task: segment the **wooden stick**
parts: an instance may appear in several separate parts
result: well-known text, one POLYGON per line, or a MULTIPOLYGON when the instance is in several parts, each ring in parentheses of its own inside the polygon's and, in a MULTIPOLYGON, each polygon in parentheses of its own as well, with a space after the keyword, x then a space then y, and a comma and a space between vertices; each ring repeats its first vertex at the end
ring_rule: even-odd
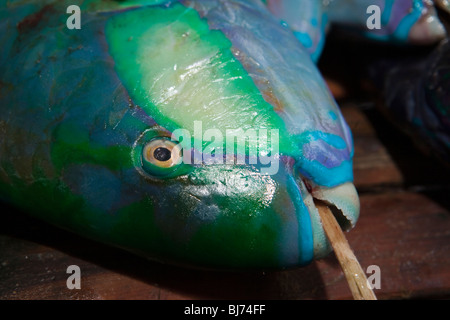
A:
POLYGON ((321 220, 326 234, 334 250, 336 256, 346 277, 348 283, 353 296, 355 300, 378 300, 372 290, 368 285, 367 278, 351 248, 343 232, 328 206, 320 201, 316 201, 315 203, 318 209, 321 220))

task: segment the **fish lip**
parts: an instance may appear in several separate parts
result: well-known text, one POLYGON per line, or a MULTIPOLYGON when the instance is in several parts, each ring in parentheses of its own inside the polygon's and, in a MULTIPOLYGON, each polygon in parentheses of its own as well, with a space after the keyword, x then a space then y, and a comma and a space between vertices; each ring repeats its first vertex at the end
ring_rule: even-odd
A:
POLYGON ((337 219, 339 224, 344 231, 350 231, 356 224, 359 217, 360 205, 358 194, 354 185, 351 181, 337 186, 328 188, 326 187, 319 187, 313 188, 311 193, 313 198, 324 203, 329 206, 333 214, 337 219))
MULTIPOLYGON (((439 19, 438 14, 436 8, 431 4, 425 6, 425 7, 421 16, 412 27, 408 35, 408 39, 410 42, 415 44, 430 45, 435 43, 446 38, 446 30, 444 25, 439 19)), ((449 13, 450 7, 442 3, 439 8, 449 13)))
POLYGON ((350 231, 356 224, 359 217, 360 205, 358 194, 355 187, 352 182, 348 182, 332 187, 319 186, 309 179, 297 174, 296 177, 297 183, 302 193, 303 201, 308 209, 311 219, 314 249, 314 259, 320 259, 326 257, 332 250, 331 245, 325 233, 316 204, 319 201, 326 204, 336 218, 341 228, 345 231, 350 231))

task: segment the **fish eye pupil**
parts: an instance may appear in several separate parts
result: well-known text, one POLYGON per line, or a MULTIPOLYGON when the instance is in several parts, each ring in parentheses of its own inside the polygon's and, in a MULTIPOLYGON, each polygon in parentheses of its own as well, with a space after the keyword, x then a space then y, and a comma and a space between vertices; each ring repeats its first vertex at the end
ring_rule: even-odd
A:
POLYGON ((162 147, 157 147, 159 148, 155 149, 153 154, 155 159, 159 161, 164 162, 170 160, 171 156, 171 152, 169 149, 162 147))

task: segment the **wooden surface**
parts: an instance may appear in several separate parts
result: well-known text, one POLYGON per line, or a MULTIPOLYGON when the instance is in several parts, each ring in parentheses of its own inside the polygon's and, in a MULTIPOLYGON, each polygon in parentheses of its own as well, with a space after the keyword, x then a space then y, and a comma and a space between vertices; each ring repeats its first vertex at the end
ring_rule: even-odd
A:
MULTIPOLYGON (((189 270, 153 263, 119 250, 104 246, 54 228, 46 224, 4 207, 1 214, 0 235, 0 299, 249 299, 353 299, 344 275, 333 254, 306 267, 294 270, 270 272, 235 273, 189 270), (66 270, 69 265, 78 265, 81 270, 81 290, 69 290, 66 286, 67 275, 66 270)), ((371 265, 377 265, 381 271, 381 288, 374 291, 378 299, 427 299, 450 298, 450 178, 448 170, 432 158, 422 155, 413 145, 410 140, 395 129, 379 114, 370 99, 354 102, 343 99, 341 106, 343 113, 352 129, 355 143, 355 155, 354 164, 355 184, 360 194, 361 215, 356 227, 346 234, 350 245, 364 270, 371 265)), ((352 92, 336 83, 333 90, 338 98, 352 97, 352 92)))

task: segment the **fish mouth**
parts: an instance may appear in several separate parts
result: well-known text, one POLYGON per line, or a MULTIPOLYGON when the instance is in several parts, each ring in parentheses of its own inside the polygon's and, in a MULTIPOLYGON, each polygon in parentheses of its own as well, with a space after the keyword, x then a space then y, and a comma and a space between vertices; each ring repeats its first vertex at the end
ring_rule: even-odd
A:
POLYGON ((356 189, 352 183, 347 183, 331 188, 320 187, 314 190, 312 194, 315 202, 319 201, 327 205, 337 220, 341 228, 345 231, 349 231, 354 227, 359 216, 360 204, 356 189))
POLYGON ((442 40, 446 37, 446 32, 445 27, 439 19, 437 9, 444 11, 448 14, 450 11, 450 5, 448 1, 438 0, 434 0, 434 2, 425 2, 425 6, 422 11, 422 15, 414 25, 412 26, 408 36, 409 41, 415 44, 430 45, 442 40))
POLYGON ((310 214, 312 227, 314 251, 314 258, 319 259, 325 257, 333 250, 326 235, 320 218, 317 206, 319 203, 327 205, 343 231, 350 231, 356 224, 359 217, 360 209, 360 204, 358 194, 355 187, 352 182, 343 183, 337 186, 327 187, 315 185, 311 180, 299 177, 297 181, 303 196, 303 200, 310 214))

